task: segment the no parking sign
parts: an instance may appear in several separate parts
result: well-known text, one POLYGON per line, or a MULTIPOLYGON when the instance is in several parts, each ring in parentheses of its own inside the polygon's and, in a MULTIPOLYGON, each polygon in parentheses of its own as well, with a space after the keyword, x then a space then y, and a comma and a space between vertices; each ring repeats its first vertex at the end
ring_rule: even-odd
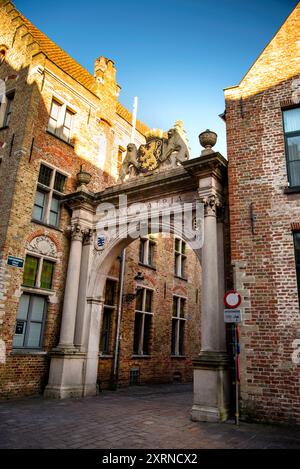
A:
POLYGON ((226 292, 224 296, 224 303, 227 308, 232 309, 238 308, 240 305, 242 300, 241 295, 237 292, 233 290, 229 290, 231 291, 226 292))

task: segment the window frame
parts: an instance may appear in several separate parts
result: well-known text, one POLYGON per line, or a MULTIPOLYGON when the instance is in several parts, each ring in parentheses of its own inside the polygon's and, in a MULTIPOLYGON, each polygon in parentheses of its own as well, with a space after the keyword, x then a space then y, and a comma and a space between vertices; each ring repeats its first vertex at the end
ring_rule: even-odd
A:
POLYGON ((48 123, 47 128, 47 132, 57 137, 68 144, 72 145, 74 124, 74 119, 76 112, 69 104, 63 101, 55 96, 52 96, 49 115, 48 123), (59 107, 57 119, 51 116, 53 103, 56 103, 59 107), (66 122, 67 112, 68 112, 72 115, 71 122, 71 126, 69 127, 65 126, 66 122), (51 119, 52 120, 56 121, 56 125, 54 129, 50 124, 51 119), (67 139, 64 133, 64 129, 68 130, 69 135, 67 139))
POLYGON ((300 307, 300 256, 299 254, 299 259, 297 259, 297 251, 296 242, 297 234, 299 237, 299 253, 300 251, 300 231, 294 231, 293 234, 294 255, 295 261, 295 268, 297 287, 298 295, 298 299, 299 309, 300 307))
POLYGON ((114 279, 115 278, 108 277, 106 281, 105 292, 105 301, 103 307, 103 314, 101 323, 100 346, 99 350, 101 356, 107 356, 111 355, 112 346, 111 341, 112 341, 113 325, 113 317, 117 307, 116 300, 116 296, 118 288, 118 280, 114 279), (106 299, 107 301, 106 291, 108 282, 114 283, 114 295, 113 304, 107 304, 106 299), (105 314, 109 314, 110 316, 109 321, 110 319, 110 324, 107 331, 106 339, 104 339, 103 328, 104 324, 105 314), (108 342, 106 351, 102 346, 104 340, 108 342))
MULTIPOLYGON (((18 313, 19 309, 18 308, 16 320, 15 332, 17 327, 18 322, 22 322, 25 323, 25 331, 24 335, 23 346, 13 346, 13 350, 41 350, 43 347, 44 335, 48 306, 46 297, 42 295, 33 294, 26 291, 24 291, 20 298, 19 305, 21 301, 22 296, 26 295, 29 296, 29 301, 26 320, 18 319, 18 313), (39 341, 38 347, 28 346, 28 342, 30 329, 30 325, 31 323, 41 324, 41 327, 39 341), (34 298, 42 298, 44 301, 44 307, 42 315, 42 321, 30 321, 33 313, 33 302, 34 298)), ((16 333, 16 331, 13 338, 13 343, 16 333)))
POLYGON ((13 105, 15 97, 15 90, 12 90, 5 93, 4 94, 4 100, 0 99, 0 129, 10 128, 9 127, 9 125, 11 121, 11 115, 13 111, 13 105))
MULTIPOLYGON (((288 139, 291 137, 300 137, 300 127, 298 131, 287 132, 285 128, 285 126, 284 113, 291 110, 295 109, 299 109, 299 113, 300 111, 300 105, 298 104, 299 105, 290 106, 282 109, 282 121, 284 137, 285 150, 285 154, 287 173, 288 184, 291 189, 294 188, 300 188, 300 185, 293 185, 291 182, 291 174, 290 164, 297 160, 290 161, 289 158, 289 154, 288 139)), ((299 177, 300 175, 300 158, 299 160, 299 177)))
POLYGON ((155 264, 154 260, 155 254, 155 250, 156 242, 151 239, 147 238, 140 238, 139 259, 139 264, 144 265, 142 266, 150 267, 155 269, 155 264), (149 254, 152 250, 151 263, 149 263, 149 254))
POLYGON ((174 272, 175 277, 177 277, 185 280, 187 279, 186 272, 186 268, 187 256, 186 251, 187 247, 187 243, 180 238, 175 238, 174 241, 174 255, 175 259, 174 272), (180 245, 180 249, 179 252, 176 248, 176 241, 179 241, 180 245), (178 263, 180 268, 178 270, 178 263), (183 245, 184 247, 184 252, 183 249, 183 245))
POLYGON ((65 178, 64 191, 65 191, 68 175, 62 171, 56 168, 41 162, 39 170, 38 180, 37 185, 33 207, 32 216, 32 221, 35 222, 44 224, 55 228, 59 228, 61 211, 60 206, 60 200, 65 194, 65 192, 61 192, 55 189, 56 175, 59 174, 65 178), (40 220, 34 217, 34 208, 37 207, 42 208, 36 202, 36 197, 38 192, 44 194, 45 198, 45 205, 43 206, 42 219, 40 220), (48 186, 40 182, 39 179, 41 173, 41 169, 43 166, 50 169, 52 172, 50 178, 50 182, 48 186), (58 200, 57 225, 50 224, 51 217, 51 213, 54 213, 52 209, 52 202, 54 198, 58 200))
POLYGON ((173 295, 172 312, 172 320, 171 343, 171 357, 184 357, 184 351, 185 345, 184 347, 185 333, 185 325, 187 321, 186 312, 187 298, 182 296, 177 295, 173 295), (175 322, 175 337, 174 350, 173 347, 173 325, 175 322), (177 298, 177 307, 176 316, 174 316, 174 302, 177 298), (181 317, 181 309, 182 301, 184 304, 183 308, 184 312, 184 317, 181 317), (183 336, 181 341, 180 335, 181 331, 181 324, 183 324, 183 336), (182 350, 180 350, 180 344, 182 344, 182 350))
POLYGON ((53 290, 52 285, 53 287, 53 279, 55 275, 55 270, 57 262, 57 259, 49 256, 45 256, 38 253, 32 252, 27 250, 25 256, 24 271, 25 269, 27 256, 28 257, 36 258, 38 260, 38 264, 35 282, 34 286, 24 284, 24 277, 22 283, 22 288, 25 292, 29 290, 27 289, 34 289, 41 290, 44 292, 52 292, 53 290), (44 261, 51 262, 53 265, 52 276, 51 287, 50 289, 41 287, 41 283, 43 268, 44 261))
POLYGON ((146 357, 150 356, 151 334, 152 319, 154 315, 153 310, 153 305, 154 291, 152 288, 144 286, 137 286, 138 290, 143 290, 142 296, 143 294, 142 301, 142 310, 138 310, 135 304, 134 319, 133 348, 133 357, 146 357), (137 318, 137 314, 142 316, 142 321, 138 339, 138 349, 135 348, 135 330, 137 318), (147 348, 147 353, 145 353, 145 340, 146 334, 145 330, 146 320, 146 316, 150 318, 150 321, 147 348), (151 311, 146 311, 147 295, 147 291, 151 292, 151 311))

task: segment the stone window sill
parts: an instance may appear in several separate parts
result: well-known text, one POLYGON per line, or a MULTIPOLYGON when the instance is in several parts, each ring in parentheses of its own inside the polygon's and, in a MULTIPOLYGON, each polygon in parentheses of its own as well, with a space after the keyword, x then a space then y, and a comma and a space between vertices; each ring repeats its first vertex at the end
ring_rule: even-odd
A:
POLYGON ((179 276, 178 275, 174 275, 175 278, 181 280, 186 281, 184 282, 188 282, 188 278, 179 276))
POLYGON ((65 140, 59 136, 52 132, 47 129, 46 128, 46 132, 50 135, 54 137, 60 141, 64 143, 74 149, 75 146, 72 143, 65 140))
POLYGON ((109 354, 99 354, 99 358, 102 359, 113 359, 114 357, 113 355, 109 354))
POLYGON ((149 355, 132 355, 132 357, 130 358, 135 359, 149 359, 152 357, 149 355))
POLYGON ((141 266, 152 270, 155 271, 157 270, 156 267, 153 266, 148 264, 145 264, 141 262, 139 262, 140 267, 141 266))
POLYGON ((31 222, 48 228, 63 233, 63 232, 64 231, 59 228, 49 224, 47 224, 43 222, 38 220, 32 219, 31 222))
POLYGON ((11 352, 11 355, 23 356, 27 356, 29 355, 34 356, 32 355, 39 356, 44 356, 48 355, 48 352, 42 350, 32 349, 16 349, 11 352))
POLYGON ((53 290, 49 290, 36 287, 32 287, 24 285, 22 285, 21 288, 25 293, 29 293, 42 295, 47 296, 51 296, 55 295, 55 291, 53 290))
POLYGON ((293 187, 288 187, 284 188, 284 194, 293 194, 300 193, 300 186, 295 186, 293 187))
POLYGON ((171 359, 178 359, 185 360, 187 357, 183 355, 171 355, 171 359))

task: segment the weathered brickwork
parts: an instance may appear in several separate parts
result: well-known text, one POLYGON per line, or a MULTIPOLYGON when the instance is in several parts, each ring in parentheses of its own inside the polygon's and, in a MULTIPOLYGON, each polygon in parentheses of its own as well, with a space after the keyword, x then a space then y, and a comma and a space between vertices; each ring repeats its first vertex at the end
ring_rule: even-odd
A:
MULTIPOLYGON (((200 264, 192 250, 188 248, 187 253, 188 258, 186 276, 188 281, 182 280, 174 276, 174 239, 160 235, 156 235, 156 245, 154 253, 154 269, 140 265, 138 256, 139 248, 139 240, 132 243, 126 251, 126 264, 124 288, 125 296, 122 311, 122 315, 119 375, 119 385, 129 385, 130 370, 135 369, 139 371, 138 383, 142 384, 157 382, 188 381, 192 380, 192 365, 191 360, 195 355, 195 351, 200 349, 200 310, 201 292, 194 278, 200 278, 200 264), (140 285, 153 289, 153 310, 154 314, 152 319, 150 339, 150 356, 146 358, 138 357, 133 357, 133 346, 135 311, 136 302, 134 297, 126 301, 126 293, 134 293, 136 289, 136 282, 133 278, 140 272, 144 278, 140 285), (184 335, 184 357, 171 357, 171 346, 173 299, 174 295, 180 296, 186 299, 186 319, 184 335)), ((108 387, 111 382, 113 357, 108 358, 102 357, 99 363, 99 383, 102 388, 108 387)), ((110 272, 112 278, 115 277, 116 270, 110 272)), ((114 326, 112 335, 114 338, 115 332, 114 326)))
POLYGON ((300 3, 296 8, 238 86, 225 90, 229 170, 229 188, 231 255, 234 268, 235 287, 243 294, 243 323, 241 329, 241 395, 243 415, 253 418, 277 421, 300 422, 300 365, 292 361, 293 343, 300 335, 300 320, 292 226, 299 223, 300 194, 288 194, 284 191, 288 184, 282 111, 286 106, 300 104, 300 34, 300 3))
MULTIPOLYGON (((81 166, 93 176, 87 189, 98 192, 116 183, 119 147, 124 151, 130 139, 132 115, 118 102, 119 87, 116 81, 116 72, 113 62, 101 56, 95 63, 95 77, 91 75, 54 44, 17 11, 12 3, 0 0, 0 50, 6 50, 5 60, 0 64, 0 77, 5 83, 7 92, 14 92, 13 110, 8 127, 0 128, 0 201, 1 207, 0 230, 0 342, 1 350, 6 350, 5 360, 0 355, 0 396, 5 397, 34 394, 43 390, 47 382, 49 367, 49 352, 58 344, 70 242, 68 230, 71 214, 62 206, 59 228, 32 221, 32 214, 41 162, 67 175, 65 193, 77 191, 77 175, 81 166), (15 256, 25 260, 28 244, 37 237, 48 239, 55 244, 55 263, 52 292, 48 297, 47 315, 44 330, 42 352, 13 350, 13 341, 16 325, 16 315, 23 288, 23 269, 7 266, 7 256, 15 256), (75 113, 71 142, 67 143, 47 131, 53 98, 65 105, 75 113)), ((187 338, 187 358, 175 366, 170 356, 170 332, 167 328, 165 342, 165 363, 159 365, 157 352, 155 359, 143 364, 142 380, 173 380, 173 372, 180 370, 183 380, 191 379, 191 358, 200 350, 198 330, 196 326, 193 334, 188 327, 187 338)), ((132 343, 129 354, 121 347, 120 378, 120 384, 128 384, 128 371, 132 364, 131 357, 132 343)), ((157 269, 149 281, 159 292, 155 301, 157 306, 162 290, 162 275, 159 270, 166 267, 160 252, 157 256, 157 269)), ((128 248, 129 255, 135 256, 135 261, 126 267, 125 294, 137 272, 138 246, 128 248)), ((164 303, 162 315, 166 315, 169 325, 172 312, 170 300, 174 280, 172 271, 168 284, 168 302, 164 303)), ((195 304, 195 288, 200 288, 193 285, 189 309, 195 323, 199 323, 199 304, 195 304)), ((122 335, 132 337, 132 323, 127 323, 128 315, 133 314, 129 306, 124 315, 122 335)), ((135 142, 137 146, 145 141, 144 134, 148 127, 138 121, 135 142)), ((99 380, 105 381, 108 372, 101 372, 105 367, 103 359, 100 363, 99 380)), ((118 279, 119 273, 117 261, 113 274, 118 279)), ((189 295, 185 284, 182 289, 189 295)))

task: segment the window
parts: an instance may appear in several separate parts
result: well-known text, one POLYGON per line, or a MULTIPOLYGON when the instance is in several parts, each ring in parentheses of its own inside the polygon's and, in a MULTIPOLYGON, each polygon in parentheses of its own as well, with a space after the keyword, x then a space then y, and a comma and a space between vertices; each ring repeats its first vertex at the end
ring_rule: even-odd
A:
POLYGON ((137 386, 139 384, 140 378, 140 373, 139 368, 133 368, 130 370, 129 377, 129 385, 132 386, 137 386))
POLYGON ((11 93, 1 98, 0 96, 0 128, 7 127, 9 126, 11 118, 12 111, 13 109, 14 93, 11 93))
POLYGON ((300 186, 300 107, 296 108, 283 111, 283 115, 285 138, 287 165, 288 176, 290 187, 296 186, 300 186))
POLYGON ((140 241, 139 262, 145 265, 153 267, 154 265, 154 256, 155 242, 148 239, 141 239, 140 241))
POLYGON ((106 283, 105 301, 103 313, 102 327, 101 332, 100 348, 100 352, 104 354, 110 354, 111 352, 112 327, 115 308, 115 302, 116 288, 117 284, 115 281, 108 279, 106 283))
POLYGON ((59 227, 60 211, 60 199, 64 191, 67 177, 56 170, 42 164, 40 170, 33 212, 33 219, 55 227, 59 227))
POLYGON ((174 356, 183 356, 184 352, 184 332, 186 319, 185 318, 185 308, 186 300, 183 298, 174 296, 173 301, 173 306, 172 329, 172 333, 171 354, 174 356))
POLYGON ((13 341, 13 348, 23 348, 38 349, 42 347, 42 338, 46 312, 46 299, 41 296, 27 294, 23 294, 21 297, 18 310, 15 333, 13 341))
POLYGON ((27 255, 24 268, 23 281, 23 286, 28 287, 39 288, 49 290, 51 290, 52 286, 53 275, 55 262, 46 259, 41 257, 36 257, 31 255, 27 255))
POLYGON ((23 276, 23 288, 25 291, 21 297, 17 315, 16 328, 13 343, 13 348, 21 348, 38 349, 42 347, 42 338, 47 307, 47 299, 40 290, 38 294, 29 293, 28 288, 34 288, 44 290, 51 290, 52 285, 55 261, 49 259, 41 256, 28 254, 26 257, 23 276))
POLYGON ((48 131, 62 139, 68 143, 72 142, 71 141, 72 135, 72 129, 74 116, 74 112, 68 108, 65 104, 60 103, 54 99, 52 101, 48 126, 48 131))
POLYGON ((299 302, 300 304, 300 232, 296 232, 298 233, 294 233, 294 242, 295 252, 296 272, 298 289, 299 302))
POLYGON ((153 315, 152 310, 152 306, 153 294, 152 290, 144 288, 139 288, 137 292, 136 303, 135 319, 134 332, 134 355, 149 355, 150 351, 150 337, 152 318, 153 315))
POLYGON ((186 243, 180 239, 175 238, 175 276, 182 277, 180 278, 185 278, 185 274, 186 256, 186 243))

